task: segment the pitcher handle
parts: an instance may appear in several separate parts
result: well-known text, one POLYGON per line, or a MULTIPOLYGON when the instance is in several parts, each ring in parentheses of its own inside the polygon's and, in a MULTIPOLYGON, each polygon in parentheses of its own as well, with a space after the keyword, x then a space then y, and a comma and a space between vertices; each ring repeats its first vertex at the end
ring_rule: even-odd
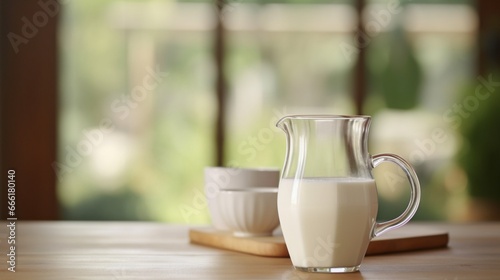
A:
POLYGON ((413 217, 417 210, 420 200, 421 192, 420 188, 420 184, 416 174, 412 166, 405 160, 399 156, 394 154, 379 154, 372 157, 372 164, 373 168, 384 162, 390 162, 394 163, 400 167, 405 172, 410 183, 410 190, 411 188, 409 204, 405 210, 401 215, 394 219, 380 223, 376 223, 372 234, 372 238, 380 235, 389 230, 398 228, 404 225, 413 217))

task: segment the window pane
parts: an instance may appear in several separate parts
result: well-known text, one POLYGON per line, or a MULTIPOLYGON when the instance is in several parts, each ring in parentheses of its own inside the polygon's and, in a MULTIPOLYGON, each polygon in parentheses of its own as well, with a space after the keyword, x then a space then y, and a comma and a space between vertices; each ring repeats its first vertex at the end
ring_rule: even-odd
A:
POLYGON ((61 25, 62 67, 59 159, 67 168, 60 171, 59 194, 66 219, 137 219, 176 222, 200 222, 208 220, 205 209, 193 202, 193 197, 201 196, 203 167, 212 162, 212 125, 215 111, 212 91, 211 28, 213 21, 211 5, 177 4, 170 1, 142 1, 84 0, 67 2, 61 25))
MULTIPOLYGON (((448 1, 452 4, 420 4, 416 2, 406 5, 396 13, 389 13, 385 2, 372 1, 376 4, 369 5, 364 13, 364 20, 367 25, 380 27, 381 31, 372 35, 368 46, 369 94, 366 106, 367 113, 374 115, 372 131, 371 151, 375 153, 386 152, 396 153, 408 159, 416 169, 422 186, 422 201, 415 219, 463 219, 463 210, 456 209, 466 209, 467 192, 465 191, 466 179, 463 171, 456 166, 455 159, 459 147, 460 139, 459 133, 446 118, 446 114, 462 96, 465 89, 473 80, 476 43, 477 17, 472 5, 448 1)), ((393 218, 405 209, 409 195, 408 184, 404 176, 396 167, 382 166, 374 170, 381 199, 379 217, 384 219, 393 218)))
POLYGON ((278 4, 257 5, 240 3, 223 15, 228 28, 228 69, 230 86, 228 108, 228 160, 230 164, 240 166, 265 166, 282 167, 285 150, 285 136, 274 126, 278 119, 287 114, 307 113, 350 114, 354 113, 353 104, 350 96, 351 80, 350 75, 356 56, 347 59, 339 46, 344 42, 352 41, 356 23, 356 15, 353 6, 325 1, 320 4, 304 4, 300 5, 278 4))

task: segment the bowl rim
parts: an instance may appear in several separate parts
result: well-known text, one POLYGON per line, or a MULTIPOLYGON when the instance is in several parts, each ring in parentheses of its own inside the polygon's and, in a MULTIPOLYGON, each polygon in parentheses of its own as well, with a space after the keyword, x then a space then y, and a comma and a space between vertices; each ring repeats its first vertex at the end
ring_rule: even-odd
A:
POLYGON ((231 188, 219 189, 220 192, 235 193, 277 193, 278 191, 278 187, 253 187, 249 188, 231 188))
POLYGON ((277 172, 279 173, 281 169, 279 167, 269 166, 246 167, 241 167, 233 166, 235 167, 227 166, 205 166, 204 168, 206 171, 211 170, 238 170, 246 172, 277 172))

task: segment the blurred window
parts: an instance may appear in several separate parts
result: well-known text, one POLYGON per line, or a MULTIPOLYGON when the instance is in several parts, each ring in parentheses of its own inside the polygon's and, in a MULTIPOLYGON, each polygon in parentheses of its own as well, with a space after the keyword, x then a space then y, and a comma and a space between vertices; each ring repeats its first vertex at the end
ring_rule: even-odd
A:
MULTIPOLYGON (((66 2, 61 23, 61 97, 59 158, 68 168, 59 174, 59 195, 66 219, 130 219, 153 220, 181 223, 207 223, 208 219, 203 190, 203 168, 214 163, 213 139, 216 104, 214 89, 213 31, 215 16, 220 16, 226 25, 228 91, 226 162, 238 166, 282 166, 285 146, 284 137, 273 125, 284 114, 306 113, 351 114, 355 112, 351 95, 354 66, 359 48, 367 49, 368 94, 365 106, 366 113, 374 115, 371 152, 395 152, 409 158, 418 169, 426 199, 417 218, 448 219, 448 214, 462 198, 462 182, 446 188, 448 172, 431 172, 448 168, 456 150, 454 132, 441 116, 453 103, 472 74, 477 24, 476 14, 469 1, 442 1, 438 4, 430 4, 426 1, 369 1, 363 13, 366 34, 357 33, 357 14, 352 1, 275 1, 282 3, 227 1, 222 13, 217 15, 213 3, 162 1, 79 0, 66 2), (436 127, 443 128, 451 139, 427 155, 426 139, 436 127), (364 35, 363 47, 355 42, 364 35), (403 98, 398 98, 402 88, 407 89, 403 98), (451 198, 444 204, 441 199, 451 194, 451 198)), ((406 205, 404 187, 400 185, 397 171, 389 169, 392 178, 377 173, 383 207, 379 216, 384 219, 400 212, 399 207, 406 205)))

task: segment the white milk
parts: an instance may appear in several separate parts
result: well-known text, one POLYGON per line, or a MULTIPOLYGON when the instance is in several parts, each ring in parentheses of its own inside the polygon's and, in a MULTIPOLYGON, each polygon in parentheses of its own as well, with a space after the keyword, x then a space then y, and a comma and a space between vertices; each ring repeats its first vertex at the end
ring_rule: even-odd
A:
POLYGON ((279 186, 278 203, 278 208, 281 225, 292 262, 297 267, 349 267, 358 266, 362 261, 371 237, 371 232, 377 216, 378 205, 376 185, 374 179, 344 178, 315 178, 311 179, 303 179, 299 184, 293 185, 294 179, 282 179, 279 186))

